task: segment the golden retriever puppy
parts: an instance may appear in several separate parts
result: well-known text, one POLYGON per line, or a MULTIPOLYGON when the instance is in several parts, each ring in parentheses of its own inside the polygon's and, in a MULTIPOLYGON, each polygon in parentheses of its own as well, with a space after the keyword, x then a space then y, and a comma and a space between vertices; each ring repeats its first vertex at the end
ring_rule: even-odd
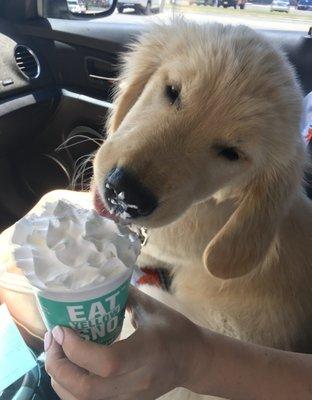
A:
MULTIPOLYGON (((305 153, 299 130, 302 97, 294 72, 282 53, 260 35, 244 26, 200 25, 177 20, 169 25, 154 26, 140 37, 125 57, 113 110, 108 121, 108 138, 98 151, 94 164, 94 184, 97 209, 104 214, 108 210, 115 216, 148 228, 148 240, 140 258, 140 266, 162 267, 170 270, 173 277, 171 293, 163 293, 158 289, 150 289, 159 298, 174 305, 199 324, 234 337, 270 346, 298 351, 308 351, 312 336, 312 207, 302 188, 305 153)), ((175 399, 193 398, 179 392, 175 399)))

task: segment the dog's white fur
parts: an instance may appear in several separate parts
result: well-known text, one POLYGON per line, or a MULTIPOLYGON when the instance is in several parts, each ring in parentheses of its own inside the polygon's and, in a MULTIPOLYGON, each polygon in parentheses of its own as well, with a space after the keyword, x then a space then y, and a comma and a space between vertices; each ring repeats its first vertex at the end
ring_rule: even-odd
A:
MULTIPOLYGON (((312 207, 302 188, 305 155, 299 132, 301 93, 292 69, 281 52, 273 47, 268 41, 248 28, 214 24, 204 26, 178 21, 169 25, 155 26, 141 37, 126 57, 115 101, 115 107, 109 120, 109 137, 97 154, 95 161, 95 183, 100 189, 108 172, 116 165, 131 169, 159 198, 159 206, 152 215, 138 221, 149 228, 149 239, 140 259, 140 266, 168 267, 174 274, 172 296, 154 288, 147 288, 150 293, 177 308, 201 325, 240 339, 285 349, 309 351, 312 337, 312 207), (239 148, 240 161, 228 161, 214 151, 220 146, 239 148), (169 104, 164 87, 173 84, 181 88, 181 102, 178 106, 169 104)), ((185 391, 174 391, 163 398, 179 399, 200 398, 185 391)))

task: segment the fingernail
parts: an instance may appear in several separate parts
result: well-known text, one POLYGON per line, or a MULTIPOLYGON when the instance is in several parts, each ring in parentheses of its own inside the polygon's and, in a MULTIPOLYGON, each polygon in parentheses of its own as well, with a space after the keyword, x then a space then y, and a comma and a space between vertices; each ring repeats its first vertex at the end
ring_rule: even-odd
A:
POLYGON ((51 345, 52 341, 52 335, 50 331, 48 331, 45 333, 44 340, 44 350, 46 353, 49 349, 51 345))
POLYGON ((52 334, 54 338, 59 345, 63 345, 64 335, 62 328, 59 326, 55 326, 52 331, 52 334))

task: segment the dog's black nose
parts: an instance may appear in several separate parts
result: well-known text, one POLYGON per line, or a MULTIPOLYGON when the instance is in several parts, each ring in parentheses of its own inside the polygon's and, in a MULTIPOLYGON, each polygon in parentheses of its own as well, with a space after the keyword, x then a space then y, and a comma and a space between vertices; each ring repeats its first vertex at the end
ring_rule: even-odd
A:
POLYGON ((124 218, 136 218, 142 216, 146 216, 152 213, 157 206, 157 200, 151 191, 140 183, 136 177, 123 168, 114 168, 109 173, 105 182, 104 193, 106 202, 109 205, 110 211, 114 212, 115 214, 124 218))

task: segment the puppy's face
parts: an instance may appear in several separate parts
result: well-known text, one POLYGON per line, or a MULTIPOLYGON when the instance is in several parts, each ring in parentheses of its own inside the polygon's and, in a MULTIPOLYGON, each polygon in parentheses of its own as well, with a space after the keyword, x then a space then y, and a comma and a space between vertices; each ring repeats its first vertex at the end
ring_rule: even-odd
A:
POLYGON ((205 42, 200 28, 188 30, 187 41, 181 42, 167 34, 164 45, 167 50, 155 48, 154 65, 144 52, 148 46, 148 40, 138 46, 128 61, 130 65, 126 71, 111 119, 111 127, 109 136, 96 155, 94 166, 94 184, 97 194, 98 208, 105 207, 112 213, 148 227, 156 227, 170 223, 183 214, 192 204, 203 201, 221 190, 225 193, 235 192, 247 186, 260 174, 277 163, 288 159, 289 145, 293 140, 291 129, 286 129, 286 124, 294 125, 287 113, 293 101, 285 96, 285 88, 281 88, 281 80, 286 82, 287 74, 281 66, 282 60, 267 44, 263 43, 248 30, 249 40, 239 28, 226 29, 216 26, 210 30, 205 42), (131 59, 142 70, 141 77, 133 77, 135 65, 131 67, 131 59))

